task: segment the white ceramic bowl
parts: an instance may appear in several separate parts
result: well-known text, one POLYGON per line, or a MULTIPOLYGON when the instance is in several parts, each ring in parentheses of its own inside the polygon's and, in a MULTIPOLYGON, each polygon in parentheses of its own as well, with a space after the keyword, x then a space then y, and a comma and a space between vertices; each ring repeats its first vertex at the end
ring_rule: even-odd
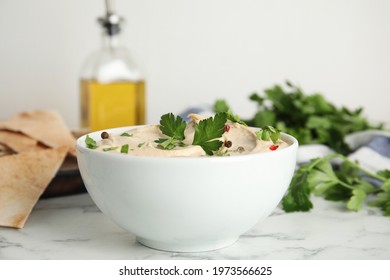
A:
MULTIPOLYGON (((86 136, 80 137, 77 141, 77 157, 80 171, 87 190, 101 211, 126 230, 135 235, 140 243, 156 249, 179 252, 197 252, 218 249, 234 243, 240 236, 270 214, 278 204, 286 191, 294 172, 298 144, 296 138, 282 133, 282 139, 291 144, 287 148, 266 153, 226 157, 167 158, 155 157, 143 157, 97 151, 86 148, 84 141, 86 136)), ((117 134, 129 130, 132 126, 105 130, 109 133, 117 134)), ((101 131, 88 134, 94 139, 100 139, 101 131)))

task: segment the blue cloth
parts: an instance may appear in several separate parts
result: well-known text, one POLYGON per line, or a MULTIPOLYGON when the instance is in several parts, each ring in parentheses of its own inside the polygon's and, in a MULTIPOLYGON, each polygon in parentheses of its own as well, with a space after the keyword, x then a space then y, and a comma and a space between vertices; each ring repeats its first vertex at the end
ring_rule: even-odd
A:
POLYGON ((390 158, 390 137, 380 136, 376 136, 378 137, 373 138, 366 146, 376 152, 388 158, 390 158))

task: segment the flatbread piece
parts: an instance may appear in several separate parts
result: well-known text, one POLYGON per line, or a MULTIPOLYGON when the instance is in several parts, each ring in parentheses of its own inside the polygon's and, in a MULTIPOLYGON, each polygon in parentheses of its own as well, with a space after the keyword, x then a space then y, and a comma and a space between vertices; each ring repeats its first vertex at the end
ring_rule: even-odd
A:
POLYGON ((62 146, 67 146, 70 154, 76 156, 75 143, 76 140, 66 125, 60 114, 53 110, 33 110, 20 113, 11 117, 8 119, 0 122, 0 129, 4 129, 12 131, 20 132, 40 142, 49 147, 53 147, 54 148, 62 146))
POLYGON ((0 185, 0 226, 19 228, 23 227, 28 217, 34 206, 43 192, 55 175, 63 162, 69 147, 63 146, 54 149, 34 150, 28 151, 18 154, 0 157, 0 172, 1 176, 0 185))
POLYGON ((18 132, 9 131, 5 130, 0 130, 0 144, 4 144, 10 148, 15 152, 21 152, 25 150, 29 150, 34 148, 38 145, 38 141, 18 132))

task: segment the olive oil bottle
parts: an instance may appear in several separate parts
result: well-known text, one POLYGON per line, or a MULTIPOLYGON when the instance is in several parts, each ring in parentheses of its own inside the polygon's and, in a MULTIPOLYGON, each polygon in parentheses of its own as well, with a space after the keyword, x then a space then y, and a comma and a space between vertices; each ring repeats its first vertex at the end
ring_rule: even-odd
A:
POLYGON ((119 44, 119 37, 123 23, 123 19, 115 13, 112 0, 106 0, 106 15, 98 19, 103 31, 102 45, 100 49, 89 56, 84 64, 81 74, 80 85, 80 106, 81 110, 80 114, 81 118, 80 123, 82 131, 95 131, 115 127, 145 124, 145 82, 141 75, 139 70, 130 57, 128 50, 119 44))

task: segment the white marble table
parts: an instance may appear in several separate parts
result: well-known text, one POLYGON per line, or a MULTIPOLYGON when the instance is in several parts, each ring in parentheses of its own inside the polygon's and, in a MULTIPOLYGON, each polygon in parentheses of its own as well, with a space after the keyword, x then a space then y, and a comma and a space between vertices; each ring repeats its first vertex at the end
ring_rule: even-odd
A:
POLYGON ((42 200, 37 204, 23 229, 0 228, 0 259, 124 259, 168 259, 172 260, 179 259, 216 259, 220 260, 229 259, 288 259, 390 259, 390 218, 382 215, 379 210, 366 206, 362 211, 355 213, 344 210, 343 204, 326 201, 320 198, 314 198, 314 209, 308 213, 285 213, 279 208, 274 211, 272 215, 245 234, 232 246, 216 251, 197 253, 173 253, 154 250, 143 246, 137 243, 134 236, 126 232, 112 222, 99 211, 87 193, 71 196, 42 200))

